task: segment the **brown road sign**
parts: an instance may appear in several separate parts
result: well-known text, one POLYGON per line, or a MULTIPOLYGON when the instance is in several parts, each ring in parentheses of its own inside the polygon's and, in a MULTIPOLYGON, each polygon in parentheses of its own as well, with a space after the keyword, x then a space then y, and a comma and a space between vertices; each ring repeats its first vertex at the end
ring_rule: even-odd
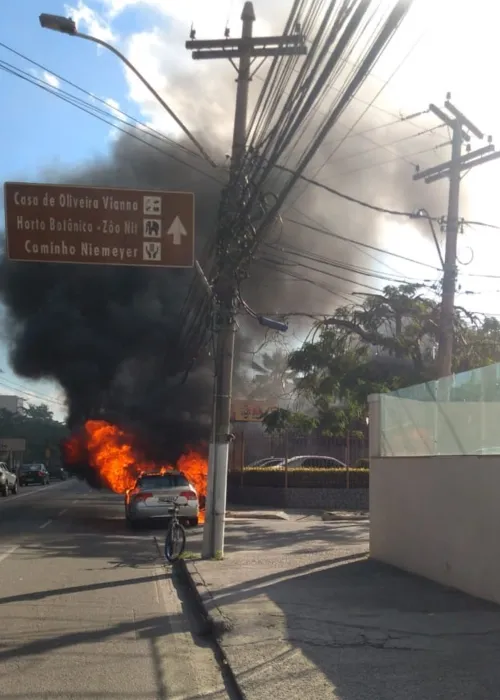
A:
POLYGON ((185 268, 194 266, 194 193, 172 192, 9 182, 4 184, 7 258, 15 261, 59 263, 97 264, 131 266, 185 268))

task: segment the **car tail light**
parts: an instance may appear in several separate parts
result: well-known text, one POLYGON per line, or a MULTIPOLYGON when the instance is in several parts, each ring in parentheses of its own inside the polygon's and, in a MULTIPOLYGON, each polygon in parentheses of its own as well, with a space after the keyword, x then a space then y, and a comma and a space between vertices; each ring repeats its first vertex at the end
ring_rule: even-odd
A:
POLYGON ((40 476, 44 476, 44 473, 40 471, 39 473, 38 471, 38 475, 40 476))
POLYGON ((197 494, 192 491, 184 491, 179 494, 180 497, 184 497, 185 498, 189 501, 197 501, 197 494))
POLYGON ((134 496, 134 501, 145 501, 153 496, 153 494, 148 492, 143 492, 138 494, 134 496))

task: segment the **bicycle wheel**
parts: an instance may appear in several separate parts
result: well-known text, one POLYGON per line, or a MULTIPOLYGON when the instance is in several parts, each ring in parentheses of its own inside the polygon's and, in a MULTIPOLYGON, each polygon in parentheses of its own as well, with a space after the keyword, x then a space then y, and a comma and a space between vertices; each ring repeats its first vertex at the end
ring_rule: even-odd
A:
POLYGON ((166 559, 170 562, 177 561, 184 551, 186 542, 186 534, 183 526, 178 522, 174 522, 168 527, 165 543, 165 548, 164 550, 166 559))

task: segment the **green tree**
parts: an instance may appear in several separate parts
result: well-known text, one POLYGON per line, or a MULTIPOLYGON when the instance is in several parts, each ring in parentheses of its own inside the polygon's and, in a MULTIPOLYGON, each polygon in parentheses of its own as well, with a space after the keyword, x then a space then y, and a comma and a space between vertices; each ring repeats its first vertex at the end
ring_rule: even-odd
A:
POLYGON ((317 427, 318 423, 317 419, 300 412, 293 412, 287 409, 277 408, 266 413, 263 418, 263 424, 266 432, 269 434, 281 435, 286 433, 303 436, 308 435, 317 427))
MULTIPOLYGON (((320 429, 327 434, 343 434, 347 431, 362 430, 366 415, 368 394, 381 393, 430 380, 436 375, 435 358, 438 339, 440 308, 438 300, 425 295, 423 286, 406 284, 398 287, 387 286, 381 294, 366 295, 360 305, 339 308, 333 316, 324 322, 316 341, 307 343, 289 356, 289 367, 298 375, 297 388, 306 395, 317 409, 320 429)), ((500 361, 500 323, 494 318, 481 319, 457 307, 454 322, 455 338, 454 371, 462 371, 500 361)))
POLYGON ((24 438, 26 442, 26 451, 23 458, 28 462, 47 462, 46 451, 50 450, 52 460, 59 460, 60 441, 68 435, 67 427, 53 418, 53 414, 46 404, 35 405, 31 403, 19 413, 13 413, 4 409, 0 409, 0 437, 4 439, 9 438, 24 438))

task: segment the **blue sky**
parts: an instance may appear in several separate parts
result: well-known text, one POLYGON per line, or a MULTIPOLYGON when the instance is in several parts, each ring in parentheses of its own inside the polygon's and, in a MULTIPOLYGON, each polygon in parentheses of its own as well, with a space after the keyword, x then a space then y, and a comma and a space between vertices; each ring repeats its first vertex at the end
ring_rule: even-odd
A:
MULTIPOLYGON (((0 111, 0 133, 10 135, 2 144, 2 179, 37 179, 41 165, 64 167, 106 152, 109 146, 109 127, 50 94, 2 70, 0 74, 0 89, 7 100, 9 108, 0 111)), ((61 15, 66 15, 64 3, 52 0, 23 0, 23 3, 6 3, 2 11, 1 42, 104 99, 111 98, 119 102, 122 108, 133 116, 140 116, 137 105, 126 100, 127 87, 123 69, 116 57, 104 52, 98 53, 94 45, 40 28, 38 17, 41 11, 61 15)), ((144 13, 131 10, 116 20, 117 31, 139 30, 146 18, 144 13)), ((26 71, 35 71, 41 78, 42 72, 0 46, 0 59, 26 71)))

